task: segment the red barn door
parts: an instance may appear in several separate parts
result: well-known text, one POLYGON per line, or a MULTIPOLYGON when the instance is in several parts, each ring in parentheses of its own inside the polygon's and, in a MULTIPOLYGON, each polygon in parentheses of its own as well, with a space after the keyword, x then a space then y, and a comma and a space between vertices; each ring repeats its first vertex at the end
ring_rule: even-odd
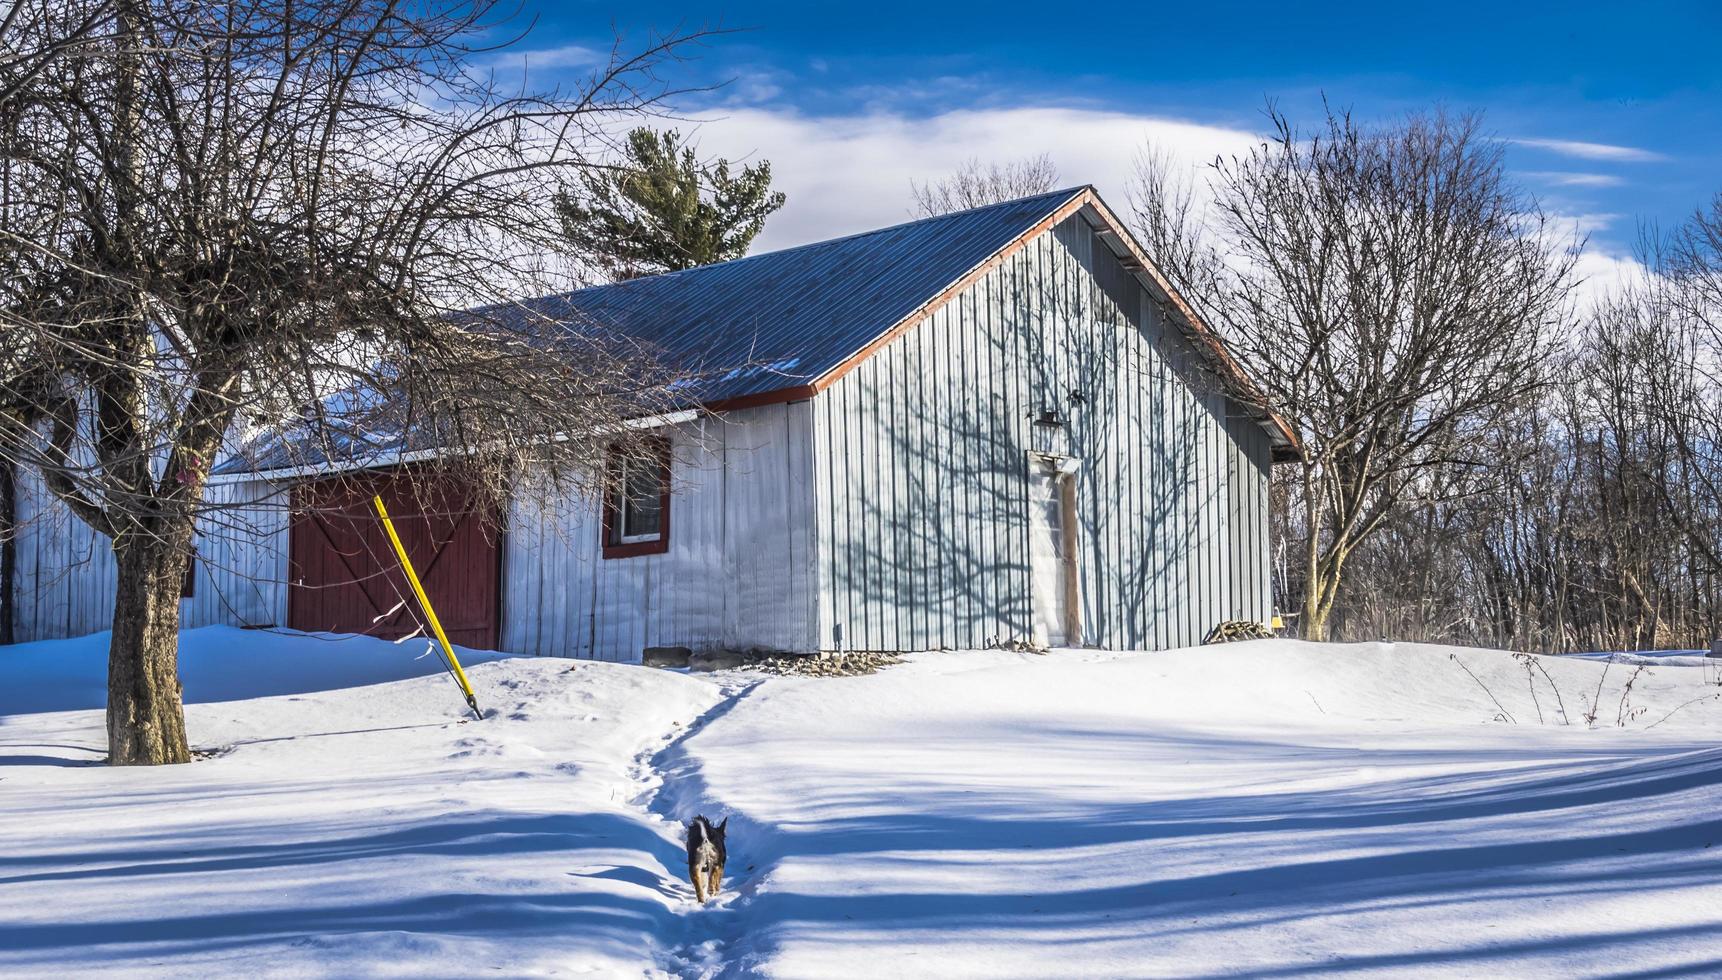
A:
POLYGON ((370 505, 371 495, 379 493, 451 642, 472 648, 495 649, 499 636, 500 522, 495 508, 483 506, 471 489, 452 479, 423 472, 395 472, 303 485, 296 490, 290 541, 289 627, 302 630, 359 633, 393 640, 418 630, 422 617, 383 528, 370 505))

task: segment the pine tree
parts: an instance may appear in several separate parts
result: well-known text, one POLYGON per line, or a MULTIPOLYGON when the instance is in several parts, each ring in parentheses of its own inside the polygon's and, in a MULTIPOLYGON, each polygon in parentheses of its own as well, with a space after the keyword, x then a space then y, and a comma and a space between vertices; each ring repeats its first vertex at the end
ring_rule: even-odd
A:
POLYGON ((617 169, 582 173, 583 193, 563 191, 556 201, 568 239, 576 253, 593 260, 614 279, 621 280, 741 257, 762 229, 766 218, 785 204, 784 193, 770 191, 770 163, 763 161, 733 174, 728 160, 720 159, 710 164, 701 163, 676 131, 659 132, 642 127, 628 133, 625 162, 617 169))

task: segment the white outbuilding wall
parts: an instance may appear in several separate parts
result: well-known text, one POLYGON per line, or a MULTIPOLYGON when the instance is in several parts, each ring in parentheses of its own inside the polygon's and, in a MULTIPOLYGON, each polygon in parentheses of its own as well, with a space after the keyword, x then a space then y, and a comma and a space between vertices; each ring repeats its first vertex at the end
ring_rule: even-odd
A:
POLYGON ((589 500, 571 500, 549 510, 531 502, 536 495, 524 492, 510 509, 503 553, 502 647, 510 651, 609 660, 635 660, 646 647, 812 649, 814 609, 811 497, 811 420, 808 402, 792 402, 708 416, 671 429, 673 486, 668 551, 662 554, 603 559, 597 505, 589 500))
MULTIPOLYGON (((116 586, 114 557, 108 539, 74 517, 49 494, 34 470, 18 470, 18 521, 15 637, 21 642, 82 635, 110 628, 116 586)), ((206 497, 219 508, 199 523, 196 544, 199 556, 193 597, 182 600, 183 625, 188 628, 217 624, 257 626, 285 623, 287 564, 287 493, 264 482, 212 482, 206 497)))
POLYGON ((1268 497, 1271 446, 1260 422, 1223 392, 1202 359, 1083 215, 1079 214, 1038 235, 948 303, 878 350, 814 399, 821 625, 818 648, 829 650, 917 650, 972 647, 1035 639, 1028 486, 1031 454, 1051 452, 1075 464, 1073 513, 1081 634, 1065 641, 1114 649, 1156 649, 1196 644, 1222 620, 1265 620, 1272 615, 1268 497), (1035 424, 1043 411, 1057 415, 1055 428, 1035 424))
MULTIPOLYGON (((603 559, 598 504, 586 498, 566 499, 546 509, 525 489, 510 506, 502 540, 501 648, 515 653, 629 661, 651 646, 805 651, 813 648, 814 609, 811 474, 811 416, 807 401, 707 415, 668 430, 673 454, 669 550, 662 554, 603 559)), ((199 524, 196 594, 183 602, 184 625, 281 626, 287 622, 290 484, 249 481, 212 482, 207 494, 223 507, 199 524)), ((20 642, 80 635, 110 628, 116 568, 106 539, 75 519, 28 473, 21 473, 16 635, 20 642)))

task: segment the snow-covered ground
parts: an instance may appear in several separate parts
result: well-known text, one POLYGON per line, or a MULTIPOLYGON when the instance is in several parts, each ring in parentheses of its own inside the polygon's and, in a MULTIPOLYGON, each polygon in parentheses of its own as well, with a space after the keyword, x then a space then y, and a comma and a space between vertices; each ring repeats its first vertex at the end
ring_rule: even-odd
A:
MULTIPOLYGON (((237 629, 221 625, 182 632, 179 654, 183 695, 188 703, 224 701, 355 687, 429 675, 443 675, 446 667, 429 640, 421 637, 391 642, 360 636, 237 629)), ((0 685, 0 715, 97 707, 105 705, 109 633, 102 632, 70 640, 35 642, 0 648, 0 669, 11 682, 0 685)), ((458 649, 463 666, 501 659, 502 653, 458 649)))
POLYGON ((1722 971, 1722 675, 1715 664, 1637 665, 1400 645, 1321 646, 1273 641, 1164 653, 932 653, 872 677, 823 679, 686 674, 607 664, 504 658, 470 669, 488 718, 466 722, 452 682, 415 646, 199 630, 187 660, 188 720, 196 745, 222 750, 209 760, 158 771, 101 768, 101 712, 77 706, 90 681, 55 661, 53 644, 0 650, 0 667, 40 693, 7 692, 0 726, 0 974, 56 976, 100 970, 158 975, 1077 976, 1382 974, 1471 976, 1670 975, 1722 971), (683 876, 679 822, 697 812, 732 818, 726 894, 699 909, 683 876), (293 671, 240 668, 263 649, 318 670, 322 683, 293 682, 293 671), (200 671, 225 672, 228 681, 199 688, 200 671))

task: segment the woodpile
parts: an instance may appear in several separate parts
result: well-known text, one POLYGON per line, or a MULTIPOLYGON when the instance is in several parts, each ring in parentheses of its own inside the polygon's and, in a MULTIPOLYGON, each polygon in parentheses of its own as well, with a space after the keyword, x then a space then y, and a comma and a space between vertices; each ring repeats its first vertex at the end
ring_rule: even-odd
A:
POLYGON ((664 662, 659 666, 685 667, 696 672, 743 670, 782 676, 813 676, 828 677, 865 675, 902 662, 902 658, 896 654, 860 652, 819 655, 802 655, 760 650, 745 651, 721 650, 693 653, 686 663, 664 662))
POLYGON ((1204 644, 1211 644, 1273 638, 1273 632, 1261 622, 1235 620, 1220 623, 1209 632, 1204 640, 1204 644))
POLYGON ((750 665, 747 668, 769 674, 829 677, 866 675, 902 662, 902 658, 892 654, 882 653, 857 652, 836 654, 824 657, 804 656, 785 656, 769 658, 750 665))

